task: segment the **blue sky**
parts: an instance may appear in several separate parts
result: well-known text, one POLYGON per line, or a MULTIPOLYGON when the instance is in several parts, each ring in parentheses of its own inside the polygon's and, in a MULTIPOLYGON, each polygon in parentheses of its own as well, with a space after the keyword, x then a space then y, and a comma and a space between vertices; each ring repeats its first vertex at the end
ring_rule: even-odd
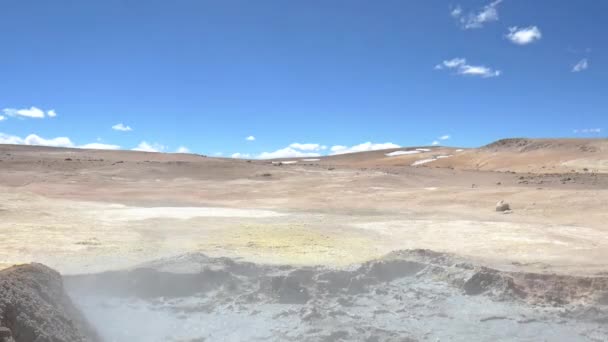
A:
POLYGON ((263 157, 316 155, 393 146, 440 144, 468 147, 482 145, 503 137, 599 137, 607 127, 608 35, 607 1, 431 1, 371 0, 252 1, 150 0, 144 1, 0 0, 0 142, 49 145, 136 148, 173 152, 182 146, 195 153, 263 157))

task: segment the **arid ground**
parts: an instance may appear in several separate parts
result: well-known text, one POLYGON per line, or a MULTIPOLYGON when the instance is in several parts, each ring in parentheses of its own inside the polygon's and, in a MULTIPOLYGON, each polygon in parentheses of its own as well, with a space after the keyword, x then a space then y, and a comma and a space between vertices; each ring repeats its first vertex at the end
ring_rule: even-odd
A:
POLYGON ((64 273, 90 272, 124 267, 155 258, 193 251, 215 256, 237 256, 249 261, 317 265, 343 265, 370 260, 394 250, 424 248, 465 256, 495 267, 546 272, 589 274, 608 271, 608 227, 608 141, 604 140, 515 140, 496 143, 485 148, 466 150, 439 147, 423 148, 417 153, 386 157, 393 150, 357 153, 289 163, 211 158, 197 155, 85 150, 5 145, 0 147, 0 263, 6 265, 35 261, 44 263, 64 273), (495 211, 495 204, 501 200, 508 202, 513 210, 508 215, 495 211), (450 156, 414 166, 415 161, 432 159, 438 156, 450 156))
MULTIPOLYGON (((199 155, 70 149, 1 145, 0 151, 0 268, 32 261, 42 263, 68 276, 123 270, 155 260, 189 254, 219 257, 262 265, 316 266, 331 269, 344 269, 372 261, 398 250, 430 250, 498 271, 584 277, 607 276, 608 270, 608 140, 505 139, 481 148, 415 147, 316 158, 266 161, 213 158, 199 155), (497 201, 508 202, 512 210, 503 213, 495 210, 497 201)), ((425 340, 419 332, 412 337, 425 340)))

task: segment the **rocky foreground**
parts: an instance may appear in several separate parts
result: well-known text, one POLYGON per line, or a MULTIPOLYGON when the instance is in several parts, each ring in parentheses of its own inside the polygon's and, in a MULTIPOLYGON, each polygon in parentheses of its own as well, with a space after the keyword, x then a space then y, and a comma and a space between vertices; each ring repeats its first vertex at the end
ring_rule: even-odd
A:
POLYGON ((379 260, 340 270, 316 267, 261 265, 224 258, 211 258, 201 254, 189 254, 147 263, 133 269, 61 278, 58 273, 40 264, 15 266, 0 272, 0 342, 40 341, 231 341, 253 340, 268 341, 460 341, 483 340, 520 341, 608 341, 608 276, 578 277, 500 271, 476 265, 454 256, 423 250, 395 252, 379 260), (97 335, 87 321, 92 323, 97 335))
POLYGON ((67 342, 90 341, 95 341, 99 340, 82 315, 74 306, 64 290, 62 278, 59 273, 41 264, 32 263, 25 265, 16 266, 0 271, 0 342, 20 342, 24 341, 51 342, 63 341, 67 342))

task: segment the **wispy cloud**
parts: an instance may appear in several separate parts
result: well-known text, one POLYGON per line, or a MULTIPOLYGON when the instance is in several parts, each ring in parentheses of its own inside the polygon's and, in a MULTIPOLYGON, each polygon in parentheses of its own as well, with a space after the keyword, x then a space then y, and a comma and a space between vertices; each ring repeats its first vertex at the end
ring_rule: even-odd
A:
POLYGON ((601 133, 602 129, 600 128, 588 128, 584 129, 575 129, 572 131, 576 134, 594 134, 601 133))
POLYGON ((441 70, 448 69, 455 70, 458 75, 479 76, 477 77, 487 78, 496 77, 500 76, 502 72, 499 70, 495 70, 489 67, 472 65, 468 64, 465 58, 454 58, 450 60, 446 60, 439 64, 435 66, 435 70, 441 70))
POLYGON ((430 144, 434 146, 440 145, 442 141, 445 141, 451 139, 451 135, 447 134, 440 136, 430 144))
POLYGON ((451 16, 455 18, 459 18, 463 13, 462 7, 459 5, 451 9, 450 14, 451 16))
POLYGON ((246 159, 250 158, 250 154, 239 153, 235 153, 231 155, 231 158, 240 159, 246 159))
POLYGON ((575 64, 572 69, 572 72, 580 72, 585 70, 588 69, 589 65, 588 60, 585 58, 575 64))
POLYGON ((256 158, 261 159, 295 158, 312 157, 317 157, 321 155, 319 152, 327 149, 327 146, 315 143, 296 143, 298 142, 290 144, 289 146, 277 150, 272 152, 264 152, 258 155, 256 158))
POLYGON ((289 145, 289 147, 300 150, 307 151, 315 151, 326 150, 327 146, 319 144, 313 143, 303 143, 305 144, 299 143, 293 143, 289 145))
POLYGON ((187 147, 183 146, 181 146, 177 148, 176 153, 190 153, 190 151, 187 147))
POLYGON ((39 146, 62 147, 80 148, 101 149, 119 149, 121 146, 115 145, 104 144, 98 143, 93 143, 77 146, 70 138, 66 137, 44 138, 36 134, 31 134, 23 138, 18 136, 0 133, 0 144, 7 144, 26 145, 39 146))
POLYGON ((246 137, 246 140, 249 141, 254 141, 256 140, 255 136, 249 135, 251 136, 246 137))
POLYGON ((119 123, 117 124, 112 126, 112 128, 113 130, 126 132, 134 130, 129 126, 127 125, 122 124, 124 123, 119 123))
POLYGON ((356 145, 350 146, 350 147, 342 145, 333 145, 330 149, 332 155, 369 151, 386 149, 397 148, 401 146, 390 142, 384 143, 378 143, 366 142, 356 145))
POLYGON ((6 119, 4 116, 0 115, 0 121, 2 121, 6 119))
POLYGON ((121 148, 119 145, 106 144, 102 143, 91 143, 79 146, 79 148, 90 149, 110 150, 117 150, 121 148))
POLYGON ((307 152, 295 149, 291 147, 287 147, 271 152, 264 152, 257 156, 258 159, 267 159, 288 158, 314 157, 320 156, 320 154, 315 152, 307 152))
MULTIPOLYGON (((41 109, 33 106, 29 108, 20 109, 12 108, 5 108, 1 111, 7 116, 14 117, 37 118, 45 118, 45 112, 41 109)), ((55 110, 51 111, 55 114, 50 117, 56 116, 55 110)))
POLYGON ((473 29, 482 28, 486 23, 496 21, 499 19, 497 7, 504 0, 497 0, 476 11, 465 14, 461 7, 457 6, 450 11, 450 15, 457 20, 460 26, 464 29, 473 29))
POLYGON ((57 116, 57 114, 55 110, 54 109, 50 109, 52 110, 47 111, 47 115, 52 118, 57 116))
POLYGON ((73 142, 69 138, 65 137, 59 137, 50 139, 46 139, 39 136, 35 134, 31 134, 24 138, 17 136, 0 133, 0 144, 7 144, 30 145, 50 146, 59 147, 74 147, 73 142))
POLYGON ((118 145, 108 144, 98 142, 81 145, 76 145, 70 138, 66 137, 45 138, 35 134, 31 134, 23 138, 18 136, 0 133, 0 144, 8 144, 23 145, 40 146, 59 147, 72 148, 93 149, 116 150, 122 148, 118 145))
POLYGON ((131 149, 135 151, 150 152, 162 152, 166 150, 166 146, 157 143, 153 143, 151 144, 145 141, 141 141, 135 148, 131 149))
POLYGON ((540 30, 537 26, 530 26, 525 28, 513 27, 509 27, 509 33, 505 36, 513 43, 519 45, 526 45, 532 43, 541 39, 542 38, 542 34, 540 30))

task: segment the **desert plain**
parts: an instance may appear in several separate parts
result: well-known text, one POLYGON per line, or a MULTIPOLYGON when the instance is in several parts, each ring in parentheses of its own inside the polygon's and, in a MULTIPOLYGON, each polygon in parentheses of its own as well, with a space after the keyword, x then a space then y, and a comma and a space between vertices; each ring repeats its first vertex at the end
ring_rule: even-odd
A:
MULTIPOLYGON (((33 262, 41 263, 82 285, 87 275, 120 272, 153 262, 157 270, 184 258, 212 264, 222 260, 264 267, 263 274, 286 267, 308 270, 351 270, 398 253, 413 253, 419 263, 421 253, 436 253, 500 274, 548 276, 563 279, 604 279, 608 272, 608 139, 504 139, 479 148, 421 146, 320 157, 273 160, 243 160, 190 154, 92 150, 10 145, 0 145, 0 268, 33 262), (508 202, 509 210, 496 211, 498 201, 508 202)), ((297 335, 264 331, 261 340, 356 340, 352 326, 336 336, 331 326, 297 335)), ((426 333, 412 325, 411 334, 383 335, 366 329, 365 336, 382 340, 406 336, 412 340, 470 340, 473 333, 457 330, 426 333)), ((525 336, 508 334, 510 326, 498 326, 479 336, 509 340, 536 340, 545 336, 540 325, 525 336)), ((89 294, 73 299, 91 320, 106 319, 116 312, 95 309, 100 304, 89 294)), ((242 340, 243 335, 226 334, 238 328, 201 332, 201 339, 190 337, 175 340, 242 340)), ((580 340, 601 340, 608 335, 597 322, 581 330, 580 340)), ((126 341, 134 337, 118 324, 100 335, 106 340, 126 341)), ((584 289, 585 296, 567 299, 608 298, 608 288, 584 289)), ((144 340, 167 340, 167 330, 175 336, 177 324, 144 340)), ((503 316, 489 316, 488 322, 504 321, 503 316)), ((261 315, 257 324, 275 319, 261 315)), ((280 316, 280 310, 275 307, 266 311, 280 316)), ((298 313, 299 320, 307 319, 306 313, 298 313)), ((559 328, 559 320, 547 319, 559 328)), ((215 312, 233 312, 224 307, 215 312)), ((288 299, 284 304, 294 304, 293 297, 288 299)), ((546 286, 554 279, 543 278, 546 286)), ((82 286, 73 292, 82 293, 82 286)))

